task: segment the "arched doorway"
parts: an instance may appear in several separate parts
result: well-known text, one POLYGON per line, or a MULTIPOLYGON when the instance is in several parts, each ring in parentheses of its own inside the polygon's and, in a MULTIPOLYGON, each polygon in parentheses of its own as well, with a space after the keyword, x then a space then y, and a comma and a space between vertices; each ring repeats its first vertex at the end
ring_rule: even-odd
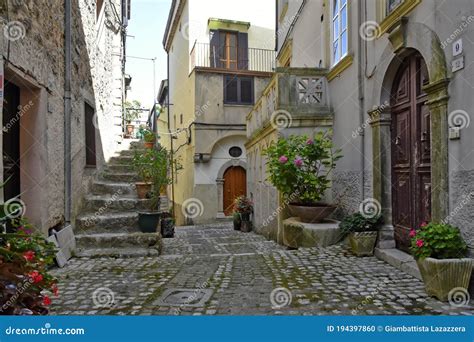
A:
POLYGON ((246 172, 244 168, 240 166, 230 166, 224 173, 223 198, 223 202, 224 214, 227 216, 232 214, 232 209, 235 198, 242 195, 246 195, 246 172))
POLYGON ((392 119, 391 124, 392 187, 392 215, 396 247, 408 252, 410 244, 409 232, 411 228, 418 228, 422 222, 431 221, 431 124, 429 108, 426 104, 427 96, 422 87, 429 83, 427 68, 421 54, 415 53, 405 58, 398 71, 393 84, 390 102, 392 119))

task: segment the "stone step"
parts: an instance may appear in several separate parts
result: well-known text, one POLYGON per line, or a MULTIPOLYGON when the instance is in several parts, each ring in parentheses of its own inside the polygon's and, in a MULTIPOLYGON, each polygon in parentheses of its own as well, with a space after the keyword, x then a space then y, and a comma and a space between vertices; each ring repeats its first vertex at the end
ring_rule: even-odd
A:
POLYGON ((136 197, 136 189, 134 183, 119 182, 101 181, 97 180, 93 182, 91 190, 93 195, 105 195, 110 194, 108 195, 120 194, 121 196, 125 196, 136 197))
POLYGON ((127 258, 150 257, 156 257, 160 255, 160 250, 153 248, 99 248, 97 249, 77 249, 75 253, 75 257, 82 258, 127 258))
POLYGON ((102 180, 110 181, 115 182, 127 182, 131 183, 139 180, 139 179, 138 175, 134 172, 120 172, 122 173, 115 172, 105 171, 101 173, 100 178, 102 180))
POLYGON ((122 197, 118 192, 111 196, 104 195, 94 196, 88 196, 85 198, 84 207, 86 211, 93 212, 100 212, 104 213, 113 212, 119 212, 137 210, 148 210, 151 203, 150 199, 143 199, 122 197))
POLYGON ((109 233, 76 235, 76 244, 77 248, 82 249, 115 248, 161 248, 161 236, 157 233, 131 233, 127 234, 121 233, 109 233))
POLYGON ((89 234, 96 233, 124 233, 137 232, 139 231, 138 224, 138 213, 135 211, 130 211, 126 212, 113 212, 101 214, 97 213, 82 213, 76 218, 75 227, 75 234, 85 233, 89 234))
POLYGON ((127 150, 123 150, 119 152, 119 156, 124 157, 124 156, 128 156, 133 157, 137 151, 142 153, 146 151, 146 149, 140 148, 141 149, 137 148, 135 149, 127 150))
POLYGON ((109 163, 108 161, 107 165, 114 165, 118 164, 121 165, 126 164, 131 165, 131 164, 133 160, 133 156, 118 156, 118 155, 110 158, 109 163))
POLYGON ((134 172, 134 169, 132 164, 130 163, 125 163, 121 164, 107 164, 106 168, 105 169, 106 171, 110 171, 112 173, 121 173, 134 172))

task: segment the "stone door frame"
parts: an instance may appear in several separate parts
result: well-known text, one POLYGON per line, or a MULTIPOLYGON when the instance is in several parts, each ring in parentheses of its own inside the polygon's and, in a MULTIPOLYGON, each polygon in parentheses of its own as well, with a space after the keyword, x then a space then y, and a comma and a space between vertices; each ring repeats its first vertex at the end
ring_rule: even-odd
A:
POLYGON ((381 204, 385 224, 381 231, 378 248, 395 248, 395 243, 392 223, 391 156, 391 117, 390 102, 391 88, 396 74, 404 58, 409 55, 415 50, 423 57, 428 68, 429 82, 424 89, 428 96, 427 104, 431 114, 431 177, 432 191, 431 195, 432 211, 432 221, 439 222, 449 214, 448 171, 448 88, 449 80, 445 54, 441 47, 441 43, 435 32, 425 25, 420 23, 409 23, 407 18, 402 18, 391 30, 389 36, 389 42, 380 59, 380 63, 374 75, 374 101, 380 101, 375 103, 373 109, 368 112, 372 129, 373 187, 373 198, 381 204))

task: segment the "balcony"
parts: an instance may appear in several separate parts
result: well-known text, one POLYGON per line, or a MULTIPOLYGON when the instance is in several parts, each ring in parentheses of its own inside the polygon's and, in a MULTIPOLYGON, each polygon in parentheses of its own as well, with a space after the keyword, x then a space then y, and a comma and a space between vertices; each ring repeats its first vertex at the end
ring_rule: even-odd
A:
POLYGON ((196 42, 191 51, 190 56, 191 71, 197 68, 205 70, 211 70, 221 72, 225 72, 273 73, 275 66, 275 51, 271 50, 256 48, 238 48, 234 46, 226 46, 220 47, 214 46, 208 43, 198 43, 196 42))
POLYGON ((277 68, 272 79, 251 111, 247 116, 247 135, 250 140, 263 129, 271 126, 280 131, 284 129, 290 132, 294 129, 305 127, 323 127, 332 125, 332 115, 329 108, 328 88, 326 75, 327 69, 311 68, 277 68))

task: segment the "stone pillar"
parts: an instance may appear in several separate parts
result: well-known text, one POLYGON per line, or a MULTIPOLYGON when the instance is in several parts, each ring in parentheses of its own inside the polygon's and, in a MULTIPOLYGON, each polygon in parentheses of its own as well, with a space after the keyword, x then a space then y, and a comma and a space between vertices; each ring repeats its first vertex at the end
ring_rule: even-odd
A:
POLYGON ((223 205, 223 189, 224 179, 220 178, 218 178, 217 180, 216 178, 217 193, 218 191, 217 198, 217 202, 218 200, 217 206, 218 210, 216 218, 224 218, 225 216, 223 205))
POLYGON ((447 110, 449 96, 447 91, 449 79, 445 78, 429 84, 422 88, 428 95, 428 101, 425 103, 429 106, 431 121, 431 193, 432 221, 436 222, 440 222, 446 218, 449 212, 448 173, 448 108, 447 110))
POLYGON ((391 120, 391 114, 390 107, 386 105, 382 105, 368 112, 371 120, 370 124, 372 128, 372 142, 373 168, 372 172, 373 176, 373 193, 374 199, 380 203, 384 224, 380 231, 377 247, 382 249, 395 248, 394 229, 392 223, 391 179, 391 134, 390 130, 391 120))

